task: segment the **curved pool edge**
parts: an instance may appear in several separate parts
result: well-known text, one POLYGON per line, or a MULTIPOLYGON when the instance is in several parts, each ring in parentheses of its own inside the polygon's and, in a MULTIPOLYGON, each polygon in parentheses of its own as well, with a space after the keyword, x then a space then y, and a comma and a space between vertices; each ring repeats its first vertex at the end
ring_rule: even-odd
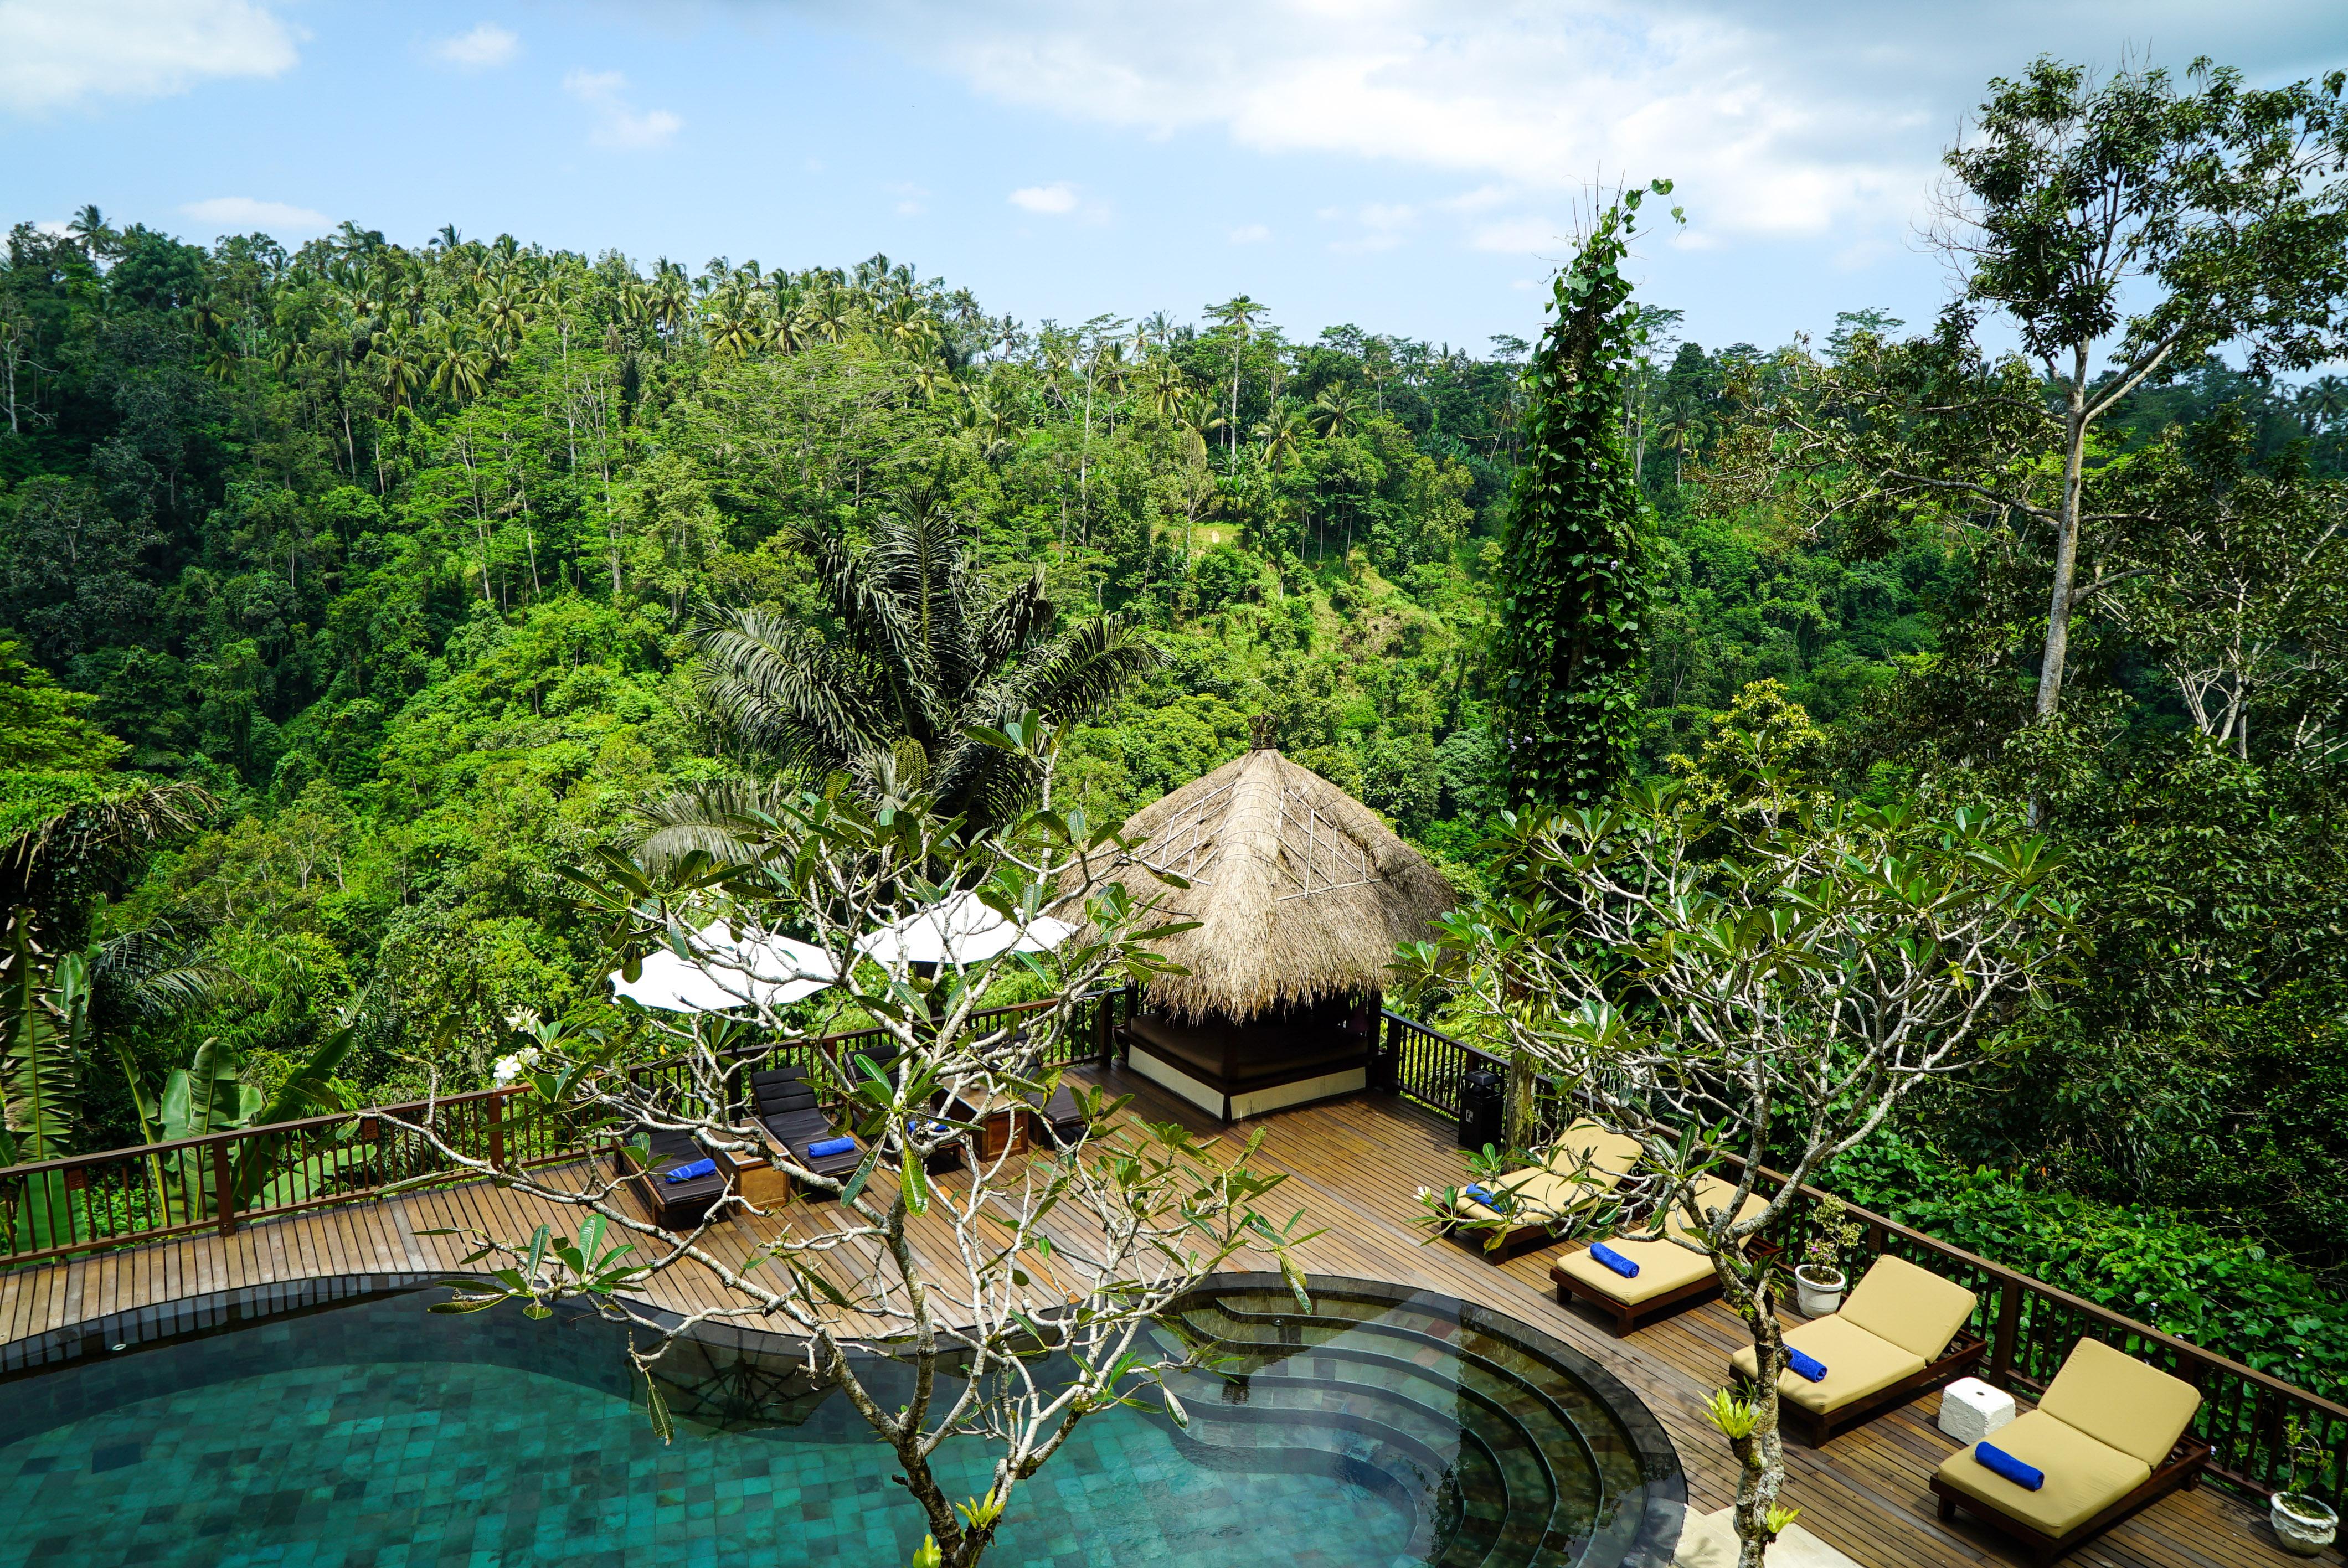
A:
MULTIPOLYGON (((205 1292, 58 1327, 0 1345, 0 1380, 11 1381, 126 1351, 226 1332, 262 1322, 332 1309, 372 1297, 420 1291, 465 1275, 444 1271, 342 1274, 205 1292)), ((1426 1308, 1523 1344, 1584 1383, 1622 1425, 1639 1455, 1643 1493, 1641 1522, 1619 1564, 1593 1563, 1590 1568, 1670 1568, 1684 1525, 1687 1499, 1684 1470, 1670 1434, 1639 1395, 1595 1358, 1518 1317, 1466 1298, 1387 1281, 1319 1274, 1305 1276, 1307 1289, 1426 1308)), ((718 1348, 787 1356, 806 1343, 803 1336, 733 1325, 703 1323, 687 1329, 687 1337, 718 1348)), ((1288 1292, 1289 1282, 1276 1272, 1227 1271, 1206 1276, 1200 1289, 1288 1292)), ((673 1329, 685 1322, 681 1315, 633 1299, 629 1305, 654 1324, 673 1329)))
MULTIPOLYGON (((1592 1356, 1512 1315, 1466 1298, 1392 1282, 1342 1276, 1311 1274, 1304 1276, 1307 1290, 1383 1299, 1392 1306, 1415 1306, 1457 1315, 1461 1321, 1518 1341, 1560 1364, 1570 1375, 1584 1382, 1622 1424, 1638 1451, 1646 1493, 1641 1526, 1620 1563, 1622 1568, 1671 1568, 1685 1522, 1688 1497, 1684 1466, 1669 1433, 1639 1394, 1592 1356)), ((1290 1291, 1290 1282, 1279 1273, 1220 1272, 1202 1279, 1199 1289, 1290 1291)))

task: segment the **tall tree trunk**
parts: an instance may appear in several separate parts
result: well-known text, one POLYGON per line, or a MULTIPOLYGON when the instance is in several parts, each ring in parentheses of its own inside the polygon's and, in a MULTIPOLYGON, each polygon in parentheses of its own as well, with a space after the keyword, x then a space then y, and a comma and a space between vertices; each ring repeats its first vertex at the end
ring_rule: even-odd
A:
POLYGON ((1766 1287, 1757 1291, 1746 1283, 1725 1260, 1715 1256, 1715 1264, 1727 1299, 1754 1334, 1758 1378, 1754 1400, 1757 1418, 1751 1436, 1730 1443, 1741 1465, 1733 1517, 1739 1543, 1738 1568, 1763 1568, 1765 1553, 1775 1538, 1766 1522, 1777 1502, 1785 1478, 1777 1378, 1787 1363, 1781 1326, 1766 1287))
POLYGON ((2075 374, 2066 397, 2065 470, 2044 647, 2035 704, 2035 718, 2040 723, 2053 720, 2058 710, 2065 675, 2079 539, 2085 442, 2087 422, 2085 415, 2087 354, 2084 344, 2075 352, 2075 374))

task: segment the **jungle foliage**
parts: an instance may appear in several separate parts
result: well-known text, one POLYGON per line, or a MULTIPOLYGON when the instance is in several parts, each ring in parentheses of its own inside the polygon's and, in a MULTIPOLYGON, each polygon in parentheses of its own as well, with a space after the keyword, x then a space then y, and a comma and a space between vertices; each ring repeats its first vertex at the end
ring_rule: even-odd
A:
MULTIPOLYGON (((1511 785, 1499 704, 1508 582, 1525 583, 1540 452, 1561 433, 1518 338, 1473 353, 1341 325, 1292 339, 1244 294, 1200 313, 1022 324, 890 259, 797 272, 718 259, 697 271, 443 233, 412 248, 352 225, 292 251, 258 233, 201 245, 86 210, 66 234, 14 230, 0 285, 0 831, 42 960, 139 934, 154 971, 209 977, 200 1007, 98 1006, 105 1058, 82 1063, 68 1143, 138 1143, 156 1085, 235 1077, 271 1104, 293 1083, 317 1103, 483 1083, 519 1019, 556 1017, 604 995, 595 948, 552 868, 688 822, 675 802, 749 800, 803 768, 845 763, 868 783, 956 764, 954 726, 1066 678, 1060 797, 1104 823, 1239 753, 1263 713, 1287 753, 1378 809, 1471 891, 1495 877, 1483 846, 1511 785), (960 621, 902 636, 908 607, 935 603, 960 621), (859 619, 886 599, 897 632, 859 619)), ((1607 466, 1597 498, 1559 495, 1558 527, 1601 529, 1641 635, 1613 625, 1592 757, 1721 793, 1758 763, 1867 804, 2040 805, 2092 957, 2035 1031, 1962 1088, 1919 1099, 1903 1132, 1954 1163, 1985 1163, 2091 1199, 2181 1210, 2323 1267, 2342 1262, 2322 1196, 2348 1176, 2340 1074, 2348 999, 2341 937, 2343 382, 2254 374, 2227 343, 2193 343, 2110 399, 2081 457, 2101 585, 2074 604, 2060 718, 2035 724, 2050 536, 1995 505, 1838 510, 1834 472, 1778 485, 1788 413, 1851 431, 1855 404, 1949 365, 2061 425, 2061 375, 1865 308, 1781 349, 1681 342, 1679 313, 1629 301, 1609 282, 1605 387, 1570 423, 1607 466)))

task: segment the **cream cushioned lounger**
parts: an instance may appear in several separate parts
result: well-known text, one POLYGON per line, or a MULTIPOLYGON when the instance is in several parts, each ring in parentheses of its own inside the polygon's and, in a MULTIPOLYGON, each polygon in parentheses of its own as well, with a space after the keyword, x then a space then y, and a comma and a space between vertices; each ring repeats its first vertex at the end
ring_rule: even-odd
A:
MULTIPOLYGON (((1949 1347, 1978 1304, 1972 1292, 1927 1270, 1889 1254, 1879 1256, 1853 1290, 1838 1313, 1801 1324, 1785 1333, 1786 1343, 1826 1364, 1828 1378, 1814 1383, 1788 1369, 1779 1376, 1780 1398, 1818 1420, 1817 1440, 1823 1441, 1840 1422, 1835 1419, 1878 1395, 1915 1379, 1937 1377, 1949 1347)), ((1731 1369, 1748 1382, 1757 1378, 1757 1352, 1749 1345, 1732 1355, 1731 1369)))
POLYGON ((1643 1151, 1636 1140, 1608 1131, 1593 1122, 1582 1120, 1571 1123, 1552 1147, 1544 1163, 1508 1173, 1489 1186, 1512 1204, 1507 1215, 1461 1193, 1455 1208, 1463 1216, 1489 1221, 1506 1219, 1510 1225, 1498 1247, 1488 1246, 1493 1230, 1479 1227, 1456 1228, 1451 1234, 1497 1264, 1527 1244, 1546 1239, 1550 1224, 1589 1204, 1616 1184, 1638 1161, 1643 1151))
MULTIPOLYGON (((1647 1240, 1616 1240, 1605 1244, 1639 1266, 1636 1276, 1625 1277, 1591 1257, 1585 1248, 1560 1258, 1555 1267, 1624 1305, 1635 1306, 1703 1280, 1716 1277, 1711 1257, 1660 1237, 1647 1240)), ((1713 1176, 1704 1176, 1698 1183, 1698 1204, 1710 1210, 1725 1206, 1735 1197, 1734 1185, 1713 1176)), ((1693 1231, 1683 1211, 1675 1209, 1665 1224, 1670 1235, 1687 1235, 1693 1231)), ((1737 1214, 1742 1220, 1766 1210, 1768 1200, 1757 1193, 1750 1194, 1737 1214)))
POLYGON ((2094 1339, 2082 1339, 2073 1349, 2036 1408, 1998 1430, 1990 1440, 1998 1448, 2044 1473, 2044 1486, 2033 1491, 1982 1466, 1970 1447, 1949 1457, 1937 1471, 1935 1483, 2057 1541, 2081 1529, 2151 1481, 2155 1470, 2168 1460, 2202 1401, 2191 1386, 2094 1339))

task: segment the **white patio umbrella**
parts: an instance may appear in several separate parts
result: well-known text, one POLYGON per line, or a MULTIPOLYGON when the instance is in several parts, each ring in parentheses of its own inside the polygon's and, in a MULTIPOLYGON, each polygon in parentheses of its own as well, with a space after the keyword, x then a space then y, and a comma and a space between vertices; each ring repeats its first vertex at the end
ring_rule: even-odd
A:
POLYGON ((974 964, 1006 951, 1048 951, 1075 933, 1076 926, 1051 917, 1038 917, 1023 929, 981 902, 973 891, 962 891, 927 909, 922 909, 859 938, 857 946, 866 956, 883 964, 974 964))
POLYGON ((689 962, 665 948, 644 958, 638 980, 630 983, 618 969, 609 975, 615 995, 630 998, 647 1007, 679 1012, 724 1012, 756 1003, 777 1009, 826 989, 837 979, 836 970, 825 952, 808 944, 779 935, 737 942, 726 922, 719 919, 690 937, 687 945, 705 957, 705 965, 689 962))

